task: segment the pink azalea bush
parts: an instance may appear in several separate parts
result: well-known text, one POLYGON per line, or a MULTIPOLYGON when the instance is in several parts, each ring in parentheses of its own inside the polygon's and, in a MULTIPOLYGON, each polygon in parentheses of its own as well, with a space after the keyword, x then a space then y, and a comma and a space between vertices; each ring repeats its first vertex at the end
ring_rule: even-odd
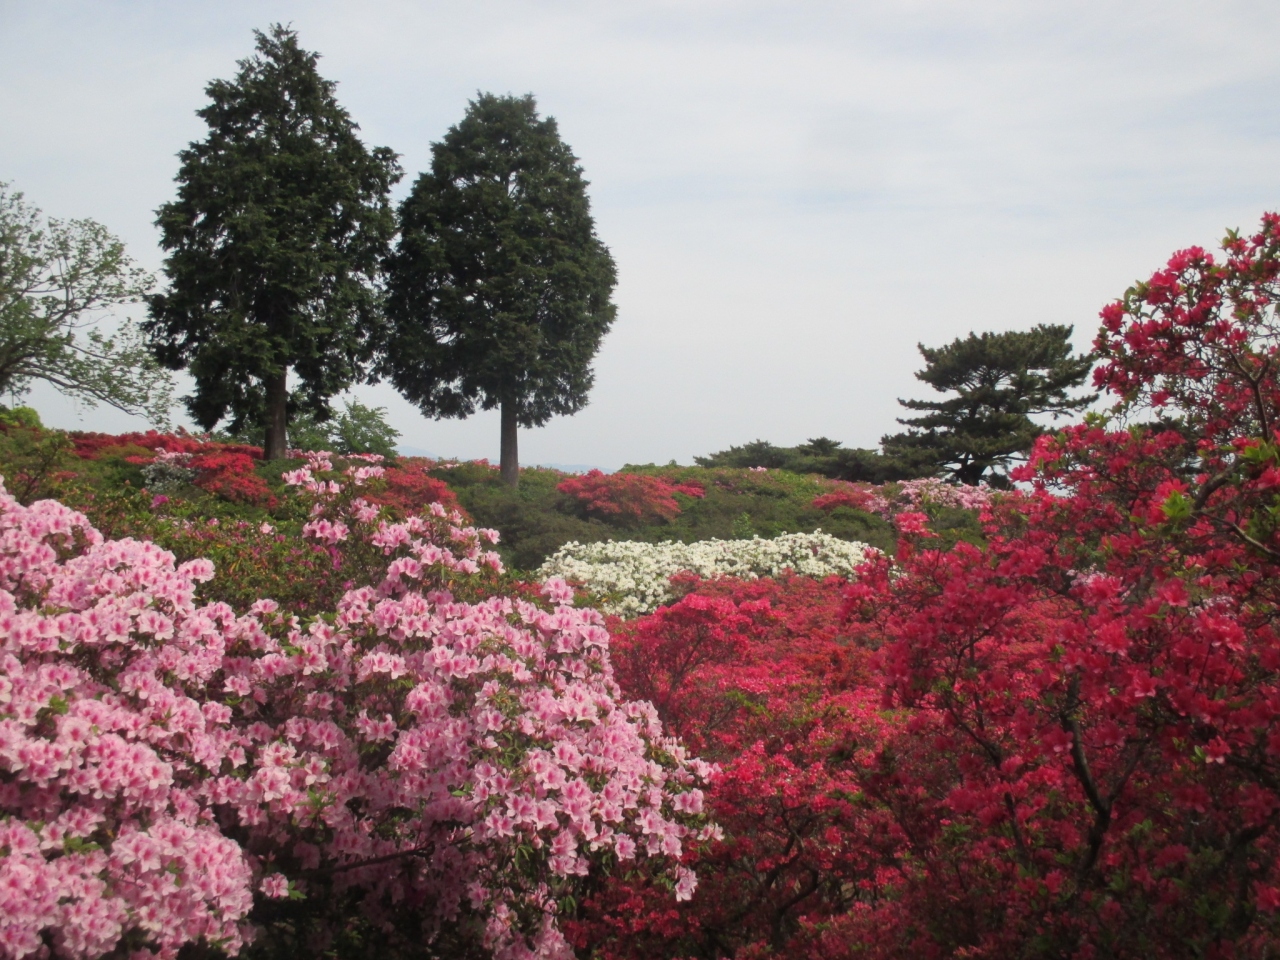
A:
POLYGON ((240 617, 223 603, 197 604, 195 587, 214 573, 207 559, 176 565, 172 555, 147 541, 106 541, 83 516, 51 500, 22 507, 0 486, 0 957, 95 957, 114 952, 173 957, 183 945, 201 941, 235 955, 252 938, 292 938, 309 956, 354 933, 386 943, 467 943, 499 958, 570 957, 556 914, 590 871, 646 856, 666 862, 676 896, 688 897, 695 879, 678 861, 687 848, 715 835, 701 808, 708 768, 664 735, 651 704, 622 701, 612 673, 601 615, 572 607, 572 591, 559 580, 546 583, 543 604, 498 594, 468 604, 448 589, 501 567, 481 543, 496 536, 466 527, 436 503, 431 514, 392 524, 354 493, 382 467, 364 464, 337 478, 324 457, 314 457, 289 479, 314 502, 308 534, 332 548, 359 547, 382 557, 379 575, 348 590, 336 609, 302 622, 266 598, 240 617))
POLYGON ((814 499, 812 504, 816 509, 829 510, 842 506, 855 507, 891 520, 902 512, 924 512, 934 508, 958 508, 982 512, 990 507, 994 490, 985 485, 951 484, 936 478, 921 478, 880 485, 836 480, 828 481, 829 491, 814 499))

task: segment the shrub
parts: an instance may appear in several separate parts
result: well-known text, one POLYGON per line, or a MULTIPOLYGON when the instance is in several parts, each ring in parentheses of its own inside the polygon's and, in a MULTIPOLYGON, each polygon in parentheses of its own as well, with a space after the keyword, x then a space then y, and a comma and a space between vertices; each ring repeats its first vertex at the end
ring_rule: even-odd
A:
POLYGON ((264 480, 255 474, 255 460, 247 454, 228 450, 215 450, 191 456, 190 466, 195 472, 194 485, 229 501, 270 506, 275 501, 264 480))
POLYGON ((632 695, 651 699, 665 723, 722 766, 705 798, 725 835, 695 856, 701 880, 697 895, 684 905, 664 902, 661 887, 639 872, 610 878, 570 928, 575 942, 602 958, 663 958, 675 956, 826 956, 812 935, 846 914, 895 871, 894 857, 902 852, 902 830, 889 809, 873 803, 867 794, 882 773, 879 750, 905 745, 903 720, 878 711, 878 693, 870 683, 869 653, 855 644, 841 615, 843 580, 794 577, 775 580, 691 582, 691 593, 667 608, 613 627, 614 660, 620 685, 632 695))
POLYGON ((679 492, 689 496, 703 496, 702 488, 688 484, 676 486, 661 478, 642 474, 623 473, 605 474, 598 470, 591 470, 587 474, 567 479, 558 484, 556 489, 573 499, 586 516, 614 520, 624 524, 638 525, 658 521, 671 521, 681 512, 681 505, 672 494, 679 492))
POLYGON ((0 461, 9 480, 12 494, 22 504, 29 504, 37 500, 67 495, 76 476, 75 461, 71 444, 64 433, 20 426, 0 426, 0 461))
POLYGON ((422 458, 401 458, 386 468, 381 480, 381 488, 366 495, 370 501, 393 508, 401 517, 421 512, 434 503, 439 503, 451 510, 458 507, 457 497, 445 482, 430 476, 429 471, 435 466, 433 462, 422 458))
MULTIPOLYGON (((1269 214, 1253 237, 1228 236, 1222 262, 1198 248, 1177 252, 1164 268, 1103 310, 1096 383, 1117 396, 1116 421, 1098 416, 1038 441, 1030 464, 1014 474, 1034 487, 1031 496, 1003 498, 991 513, 988 544, 937 551, 921 536, 909 536, 895 563, 878 557, 848 590, 850 609, 875 628, 888 700, 914 713, 932 748, 886 797, 917 822, 937 824, 911 837, 911 858, 922 867, 915 881, 895 894, 906 915, 923 919, 940 904, 952 903, 943 922, 920 923, 896 944, 919 955, 1175 957, 1269 957, 1280 935, 1280 782, 1276 781, 1280 711, 1280 526, 1275 522, 1280 459, 1274 427, 1280 412, 1280 351, 1272 334, 1280 261, 1280 218, 1269 214)), ((854 943, 870 929, 852 915, 832 932, 854 943)))
POLYGON ((237 953, 251 923, 264 950, 404 951, 451 956, 481 944, 498 956, 567 956, 555 917, 590 874, 636 858, 665 862, 677 896, 689 896, 694 876, 677 861, 687 844, 713 835, 700 808, 706 767, 665 736, 650 706, 619 699, 600 615, 568 606, 572 593, 559 581, 544 587, 550 607, 498 595, 472 602, 456 599, 501 565, 481 546, 488 533, 463 527, 443 510, 391 524, 355 494, 377 467, 354 467, 339 480, 318 457, 289 477, 316 502, 305 535, 337 552, 360 576, 333 610, 303 622, 265 597, 247 614, 194 600, 197 584, 214 572, 208 560, 182 564, 153 543, 105 540, 83 517, 50 500, 24 508, 0 489, 0 831, 0 889, 5 949, 16 958, 45 953, 45 939, 78 956, 149 947, 169 955, 199 939, 237 953))

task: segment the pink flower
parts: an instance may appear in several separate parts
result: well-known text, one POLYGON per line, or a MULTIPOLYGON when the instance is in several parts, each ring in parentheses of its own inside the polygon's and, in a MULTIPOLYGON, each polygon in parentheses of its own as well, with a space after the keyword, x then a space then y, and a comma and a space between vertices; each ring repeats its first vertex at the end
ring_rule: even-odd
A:
POLYGON ((437 921, 451 917, 465 900, 496 930, 489 946, 496 956, 528 956, 527 944, 563 944, 541 888, 530 875, 585 875, 598 852, 611 846, 619 858, 662 857, 680 892, 691 893, 693 878, 675 869, 710 770, 664 736, 653 706, 620 699, 598 613, 569 606, 572 590, 553 582, 548 593, 564 602, 553 614, 525 600, 499 595, 474 603, 459 602, 443 588, 478 574, 480 534, 443 510, 373 530, 349 511, 323 457, 310 457, 300 495, 313 500, 309 531, 325 540, 356 539, 375 559, 366 584, 347 591, 334 609, 304 620, 262 597, 240 616, 223 603, 198 604, 196 586, 216 572, 206 558, 182 563, 150 541, 105 541, 83 516, 50 501, 22 507, 0 487, 0 764, 7 779, 0 787, 0 952, 31 954, 52 937, 68 955, 99 956, 117 952, 127 931, 140 927, 157 955, 174 956, 192 939, 217 940, 231 954, 241 947, 254 894, 286 899, 298 887, 290 869, 325 870, 367 860, 372 865, 343 875, 370 904, 403 894, 404 873, 394 854, 428 836, 469 838, 415 873, 437 921), (532 859, 533 872, 515 866, 519 849, 532 859), (235 841, 220 831, 234 823, 235 841))
POLYGON ((276 873, 264 877, 260 886, 261 891, 268 897, 276 899, 286 898, 289 894, 289 881, 283 874, 276 873))

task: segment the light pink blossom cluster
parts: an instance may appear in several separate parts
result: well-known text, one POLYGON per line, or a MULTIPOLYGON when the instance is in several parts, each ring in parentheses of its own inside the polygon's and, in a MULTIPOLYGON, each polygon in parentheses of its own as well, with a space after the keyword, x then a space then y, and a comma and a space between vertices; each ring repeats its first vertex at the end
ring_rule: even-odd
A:
POLYGON ((386 930, 413 924, 424 939, 464 920, 480 926, 482 942, 501 960, 572 955, 556 925, 557 900, 590 869, 641 856, 668 858, 678 897, 691 895, 694 877, 674 863, 689 842, 712 837, 700 791, 711 770, 663 734, 651 704, 623 702, 613 679, 601 615, 572 607, 572 591, 559 580, 544 585, 545 604, 500 595, 464 604, 445 588, 498 560, 480 549, 483 534, 442 513, 390 525, 360 500, 337 498, 343 487, 314 459, 296 480, 317 498, 311 535, 335 544, 338 524, 386 560, 380 580, 348 590, 335 611, 303 623, 266 598, 239 617, 223 603, 196 604, 195 585, 213 575, 206 559, 182 564, 150 542, 104 540, 83 516, 49 500, 23 508, 0 487, 0 958, 40 956, 50 940, 59 955, 88 958, 138 945, 163 958, 201 937, 233 954, 254 934, 252 903, 306 897, 320 923, 344 924, 344 904, 360 903, 367 919, 386 930))
POLYGON ((852 506, 897 522, 898 515, 905 513, 916 514, 934 507, 955 507, 983 511, 990 507, 994 491, 985 485, 950 484, 935 478, 924 478, 880 485, 834 480, 827 483, 829 492, 818 497, 813 502, 816 508, 829 509, 840 506, 852 506))
POLYGON ((966 509, 983 510, 990 505, 993 491, 984 483, 976 486, 962 483, 950 484, 936 478, 923 478, 898 482, 897 509, 917 509, 928 506, 956 507, 966 509))

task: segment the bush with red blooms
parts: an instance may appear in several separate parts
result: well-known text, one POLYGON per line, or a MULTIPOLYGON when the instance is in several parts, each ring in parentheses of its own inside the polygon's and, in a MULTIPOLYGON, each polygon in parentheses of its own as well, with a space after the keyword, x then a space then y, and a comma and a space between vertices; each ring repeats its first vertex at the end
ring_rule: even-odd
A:
POLYGON ((586 516, 640 524, 673 519, 680 514, 682 508, 675 494, 701 499, 705 494, 704 488, 695 482, 677 483, 654 475, 626 473, 605 474, 599 470, 592 470, 583 475, 569 478, 557 485, 557 490, 571 497, 586 516))
POLYGON ((191 471, 191 483, 197 487, 232 502, 270 507, 277 503, 265 481, 255 473, 255 467, 262 457, 262 448, 247 445, 221 443, 182 432, 165 434, 149 430, 145 433, 110 434, 74 432, 69 435, 75 455, 81 459, 96 460, 114 455, 136 465, 147 466, 161 460, 177 468, 191 471))
POLYGON ((449 510, 459 509, 456 495, 444 482, 428 475, 428 471, 437 465, 432 461, 417 457, 403 457, 386 467, 379 488, 367 494, 367 499, 377 504, 391 507, 400 517, 420 512, 432 503, 439 503, 449 510))
POLYGON ((886 644, 879 650, 887 696, 936 729, 931 764, 947 787, 915 803, 945 825, 912 841, 921 870, 915 939, 909 945, 918 955, 1172 957, 1268 957, 1280 947, 1280 539, 1280 345, 1276 340, 1276 304, 1280 297, 1280 219, 1270 214, 1253 237, 1228 236, 1221 261, 1199 248, 1178 252, 1163 269, 1103 310, 1095 382, 1121 399, 1111 414, 1042 438, 1017 479, 1034 484, 1032 493, 995 511, 985 551, 962 545, 946 554, 916 547, 871 565, 849 591, 849 605, 877 627, 886 644), (946 895, 968 923, 925 925, 923 906, 946 895))
POLYGON ((687 863, 699 863, 700 888, 691 903, 672 904, 663 887, 636 870, 629 878, 614 878, 590 900, 570 930, 576 943, 601 958, 811 956, 818 931, 856 907, 867 891, 883 886, 883 876, 903 871, 894 859, 904 847, 903 828, 887 808, 869 799, 869 789, 883 774, 885 743, 907 740, 900 717, 882 713, 868 673, 869 651, 856 644, 842 616, 844 581, 834 577, 822 582, 797 577, 784 580, 685 582, 694 592, 646 617, 613 625, 613 656, 619 684, 632 695, 650 698, 667 726, 680 732, 692 749, 723 764, 706 800, 725 836, 704 851, 687 854, 687 863))
POLYGON ((1042 438, 1018 478, 1032 490, 1002 497, 987 510, 985 543, 937 550, 924 512, 907 511, 897 556, 872 560, 845 591, 851 638, 834 621, 784 631, 765 644, 779 601, 766 614, 741 595, 693 598, 614 631, 622 682, 646 691, 689 737, 707 729, 701 749, 724 767, 707 799, 726 836, 702 855, 700 895, 680 907, 662 903, 639 872, 598 892, 572 931, 600 957, 1035 958, 1266 958, 1280 951, 1280 350, 1275 305, 1280 296, 1280 218, 1268 215, 1253 237, 1227 236, 1224 259, 1189 249, 1104 311, 1096 383, 1120 397, 1111 414, 1042 438), (822 637, 846 665, 820 672, 822 637))
POLYGON ((199 488, 233 502, 272 506, 276 502, 264 480, 255 473, 255 460, 245 453, 220 450, 198 453, 190 458, 189 465, 196 473, 193 483, 199 488))
POLYGON ((155 452, 163 450, 173 453, 198 454, 212 451, 243 454, 253 459, 261 459, 262 451, 260 447, 241 444, 219 443, 180 431, 176 433, 160 433, 153 430, 143 433, 137 432, 114 435, 90 432, 72 432, 68 434, 72 442, 76 456, 86 459, 97 459, 108 451, 121 448, 138 447, 155 452))

